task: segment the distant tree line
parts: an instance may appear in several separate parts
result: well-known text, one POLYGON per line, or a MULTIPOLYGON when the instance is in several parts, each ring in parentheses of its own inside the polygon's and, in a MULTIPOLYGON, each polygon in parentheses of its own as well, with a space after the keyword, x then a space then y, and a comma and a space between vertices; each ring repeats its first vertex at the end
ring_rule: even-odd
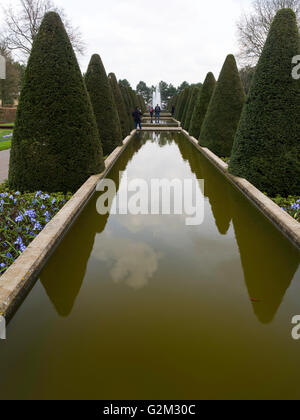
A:
MULTIPOLYGON (((188 82, 184 81, 180 86, 176 87, 172 84, 164 81, 159 82, 161 94, 162 102, 166 104, 170 99, 176 95, 180 94, 184 89, 191 86, 188 82)), ((153 84, 150 88, 144 81, 140 81, 137 86, 136 89, 137 94, 142 96, 147 104, 151 101, 152 95, 156 88, 153 84)), ((130 85, 126 79, 124 84, 128 84, 129 87, 130 85)), ((194 86, 202 87, 200 83, 194 86)), ((123 82, 125 81, 120 81, 123 82)))

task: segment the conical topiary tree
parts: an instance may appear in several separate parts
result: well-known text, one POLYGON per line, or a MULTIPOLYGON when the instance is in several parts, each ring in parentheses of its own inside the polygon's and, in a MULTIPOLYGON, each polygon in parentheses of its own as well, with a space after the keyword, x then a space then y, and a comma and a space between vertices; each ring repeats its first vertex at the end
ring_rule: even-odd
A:
POLYGON ((122 135, 119 117, 111 87, 102 61, 99 55, 95 54, 91 58, 85 77, 86 86, 89 93, 93 108, 102 144, 104 156, 110 154, 114 149, 122 144, 122 135))
POLYGON ((191 120, 195 106, 197 99, 202 89, 197 86, 194 86, 193 88, 191 97, 185 120, 184 125, 185 130, 189 131, 191 120))
POLYGON ((177 106, 176 104, 175 115, 175 119, 178 120, 179 112, 179 110, 181 106, 183 95, 183 90, 179 95, 178 93, 177 106))
POLYGON ((184 110, 183 113, 181 120, 181 124, 183 128, 185 128, 185 124, 187 115, 187 113, 191 99, 193 88, 193 86, 191 86, 187 89, 189 90, 187 100, 185 104, 184 110))
POLYGON ((129 95, 128 88, 123 85, 119 83, 120 90, 124 101, 128 118, 129 124, 131 131, 134 127, 134 122, 132 116, 131 105, 131 101, 129 95))
POLYGON ((208 148, 220 157, 230 157, 234 138, 238 125, 241 113, 245 100, 245 94, 239 74, 234 56, 228 55, 223 66, 220 76, 212 97, 201 129, 199 141, 200 145, 208 148))
POLYGON ((230 170, 233 174, 247 179, 262 191, 274 196, 278 194, 284 196, 300 194, 300 121, 299 117, 300 105, 300 80, 293 80, 291 67, 292 57, 300 55, 299 40, 299 35, 295 13, 289 9, 282 9, 277 14, 272 25, 255 73, 247 100, 235 139, 230 165, 230 170))
POLYGON ((189 93, 189 88, 185 88, 183 92, 182 93, 181 98, 178 109, 177 118, 180 121, 182 121, 182 119, 186 103, 188 99, 189 93))
POLYGON ((116 77, 114 73, 110 73, 108 76, 109 81, 111 85, 118 113, 121 126, 122 133, 122 137, 124 138, 128 135, 130 131, 130 127, 127 113, 125 104, 118 84, 116 77))
POLYGON ((25 73, 16 120, 11 152, 9 174, 9 184, 11 188, 23 191, 34 191, 41 190, 51 192, 60 191, 64 192, 77 190, 91 175, 101 172, 104 168, 101 143, 91 103, 73 50, 69 39, 59 15, 53 12, 48 12, 45 16, 33 44, 31 53, 25 73))
POLYGON ((190 124, 189 131, 190 135, 198 139, 199 139, 200 134, 203 122, 205 118, 210 101, 214 91, 216 85, 216 81, 214 77, 213 73, 209 72, 207 75, 200 93, 198 96, 194 109, 190 124))

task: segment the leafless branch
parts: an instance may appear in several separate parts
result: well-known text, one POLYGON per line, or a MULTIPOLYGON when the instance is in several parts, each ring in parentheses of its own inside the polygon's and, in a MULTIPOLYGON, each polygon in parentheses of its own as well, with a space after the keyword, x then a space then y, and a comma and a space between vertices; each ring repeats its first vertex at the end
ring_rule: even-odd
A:
POLYGON ((252 6, 253 10, 250 15, 243 15, 237 24, 238 38, 240 46, 240 51, 239 58, 242 63, 246 65, 255 65, 262 52, 271 24, 278 10, 285 8, 292 8, 295 12, 299 23, 300 21, 300 0, 253 0, 252 6))
POLYGON ((11 8, 3 9, 5 17, 4 25, 1 26, 5 28, 0 37, 7 47, 8 50, 13 51, 22 59, 27 59, 31 50, 33 42, 37 34, 44 15, 49 11, 55 11, 59 13, 64 23, 71 42, 75 51, 80 54, 84 54, 85 44, 81 34, 79 28, 74 28, 71 23, 67 18, 63 9, 57 8, 51 0, 19 0, 19 7, 16 9, 11 8))

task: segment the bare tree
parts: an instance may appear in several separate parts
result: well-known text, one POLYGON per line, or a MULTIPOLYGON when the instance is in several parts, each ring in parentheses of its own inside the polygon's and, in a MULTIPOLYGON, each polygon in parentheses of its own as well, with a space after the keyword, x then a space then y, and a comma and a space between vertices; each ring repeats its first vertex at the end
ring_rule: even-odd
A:
POLYGON ((256 63, 261 54, 272 22, 278 10, 285 8, 290 8, 295 11, 299 23, 300 21, 300 0, 253 0, 253 10, 251 14, 247 15, 243 15, 237 25, 240 48, 240 53, 239 57, 244 64, 252 65, 256 63))
POLYGON ((8 50, 16 53, 22 58, 28 58, 29 54, 30 54, 33 42, 38 32, 40 25, 45 14, 50 11, 55 11, 60 14, 65 26, 71 42, 75 51, 82 55, 85 47, 79 28, 74 28, 70 22, 66 17, 64 10, 57 8, 51 0, 19 0, 19 8, 16 10, 11 7, 4 9, 5 19, 4 25, 1 26, 5 28, 5 32, 1 35, 2 41, 6 46, 8 50))

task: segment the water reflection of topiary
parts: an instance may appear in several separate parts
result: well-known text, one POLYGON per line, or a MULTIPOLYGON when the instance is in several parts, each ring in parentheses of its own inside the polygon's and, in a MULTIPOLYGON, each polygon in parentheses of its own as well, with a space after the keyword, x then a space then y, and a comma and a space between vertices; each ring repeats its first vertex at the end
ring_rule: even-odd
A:
POLYGON ((216 227, 221 235, 226 235, 228 231, 232 219, 231 206, 231 200, 228 189, 228 183, 220 173, 196 150, 194 146, 185 139, 175 136, 175 141, 178 146, 183 159, 188 162, 191 170, 195 175, 198 180, 204 179, 204 195, 209 198, 211 208, 215 221, 216 227))
MULTIPOLYGON (((96 208, 96 203, 100 193, 96 193, 57 249, 47 265, 40 275, 40 280, 49 298, 52 302, 58 314, 63 317, 69 316, 72 311, 76 299, 80 291, 90 257, 94 244, 95 236, 102 233, 105 229, 109 218, 109 214, 102 216, 97 213, 96 208)), ((131 160, 141 147, 139 139, 134 139, 120 157, 116 165, 110 173, 108 177, 114 180, 118 191, 119 187, 119 171, 124 171, 131 160)))
POLYGON ((299 253, 297 249, 286 239, 282 235, 271 223, 267 221, 253 205, 250 206, 248 200, 237 191, 231 188, 231 203, 234 229, 243 269, 245 283, 247 287, 249 298, 252 302, 253 310, 259 321, 264 324, 268 324, 272 322, 293 279, 300 262, 299 253))

